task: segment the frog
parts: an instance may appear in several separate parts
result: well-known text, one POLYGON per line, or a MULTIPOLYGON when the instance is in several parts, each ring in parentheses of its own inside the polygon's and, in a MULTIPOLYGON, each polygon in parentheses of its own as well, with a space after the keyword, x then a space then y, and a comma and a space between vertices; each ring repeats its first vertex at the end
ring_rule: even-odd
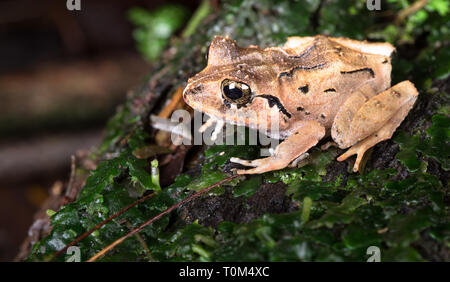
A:
POLYGON ((209 45, 206 67, 188 80, 182 94, 185 102, 194 109, 204 113, 212 118, 200 129, 216 124, 219 129, 226 123, 247 127, 265 132, 271 137, 281 140, 270 156, 253 160, 246 160, 234 157, 230 158, 231 162, 239 164, 246 168, 237 170, 237 174, 259 174, 285 168, 306 156, 308 151, 323 139, 331 137, 331 144, 347 150, 336 159, 345 162, 350 156, 357 155, 353 167, 354 172, 360 171, 364 154, 375 145, 390 138, 412 108, 419 94, 412 81, 404 80, 391 87, 391 62, 395 47, 389 43, 362 41, 348 38, 318 35, 302 37, 288 37, 285 43, 281 46, 261 48, 255 45, 243 47, 227 36, 215 36, 209 45), (266 118, 258 118, 247 113, 264 113, 266 118), (278 121, 276 132, 272 130, 273 120, 278 121), (240 115, 248 118, 239 119, 240 115))

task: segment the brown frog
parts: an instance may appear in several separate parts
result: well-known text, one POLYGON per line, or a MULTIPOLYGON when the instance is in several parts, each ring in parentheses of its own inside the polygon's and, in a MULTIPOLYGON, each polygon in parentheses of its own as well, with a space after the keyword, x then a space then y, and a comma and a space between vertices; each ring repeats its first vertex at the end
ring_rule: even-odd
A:
POLYGON ((211 121, 223 121, 265 131, 269 136, 285 140, 276 147, 272 156, 254 160, 242 160, 234 157, 230 161, 254 168, 246 170, 239 170, 238 174, 252 174, 281 169, 300 158, 323 138, 330 135, 339 148, 350 148, 337 159, 342 161, 355 154, 357 155, 353 170, 358 171, 362 157, 367 150, 379 142, 390 138, 412 107, 419 93, 410 81, 403 81, 391 87, 391 55, 395 49, 390 43, 372 43, 344 38, 336 38, 319 35, 314 37, 289 37, 284 46, 261 49, 256 46, 240 47, 232 39, 217 36, 213 40, 208 51, 208 63, 205 69, 190 79, 183 93, 186 103, 195 109, 204 112, 212 117, 211 121), (279 121, 277 132, 271 131, 271 123, 274 119, 279 121), (260 113, 265 113, 265 118, 261 118, 260 113), (250 111, 258 115, 247 115, 250 111), (247 116, 243 120, 238 116, 247 116))

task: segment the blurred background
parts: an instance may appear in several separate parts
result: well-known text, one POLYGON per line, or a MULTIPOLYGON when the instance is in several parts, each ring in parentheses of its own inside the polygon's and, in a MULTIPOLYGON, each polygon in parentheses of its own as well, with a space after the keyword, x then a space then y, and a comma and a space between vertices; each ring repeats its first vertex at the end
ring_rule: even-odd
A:
POLYGON ((194 0, 164 1, 160 0, 81 0, 81 11, 68 11, 66 1, 42 0, 1 0, 0 5, 0 261, 9 261, 14 258, 33 220, 33 214, 48 197, 50 189, 56 189, 70 178, 71 155, 83 155, 89 149, 100 144, 104 125, 120 103, 125 100, 127 91, 143 83, 152 70, 152 61, 156 61, 172 35, 178 35, 201 2, 194 0))

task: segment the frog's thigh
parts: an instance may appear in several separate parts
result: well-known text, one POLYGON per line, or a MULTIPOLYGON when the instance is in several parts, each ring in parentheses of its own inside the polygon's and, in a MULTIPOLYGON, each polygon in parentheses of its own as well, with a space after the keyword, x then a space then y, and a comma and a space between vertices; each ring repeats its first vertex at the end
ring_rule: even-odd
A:
POLYGON ((289 163, 304 153, 310 148, 317 144, 317 143, 325 134, 325 129, 321 124, 316 121, 305 121, 300 123, 298 128, 286 139, 276 147, 274 155, 269 157, 250 161, 232 157, 230 161, 247 166, 252 166, 256 168, 246 170, 238 170, 237 174, 257 174, 284 168, 289 165, 289 163))
POLYGON ((417 98, 418 92, 412 83, 408 81, 404 81, 369 99, 358 111, 351 121, 348 132, 344 132, 344 137, 339 145, 341 148, 349 146, 357 142, 357 144, 352 146, 349 150, 338 158, 338 161, 343 161, 352 155, 357 154, 357 158, 353 170, 357 172, 361 160, 365 152, 374 145, 384 140, 389 139, 408 113, 412 107, 417 98))
POLYGON ((367 102, 369 98, 376 95, 374 91, 368 84, 355 91, 349 97, 340 108, 335 117, 333 123, 331 130, 331 135, 333 139, 337 144, 341 148, 347 148, 357 142, 350 139, 354 137, 351 133, 350 135, 351 130, 350 126, 352 121, 360 108, 367 102))

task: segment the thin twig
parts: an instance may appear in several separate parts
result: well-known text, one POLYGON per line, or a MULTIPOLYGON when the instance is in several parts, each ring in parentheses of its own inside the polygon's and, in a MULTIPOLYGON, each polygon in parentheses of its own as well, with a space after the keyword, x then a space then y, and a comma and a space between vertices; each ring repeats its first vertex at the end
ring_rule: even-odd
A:
POLYGON ((74 155, 71 155, 71 169, 69 181, 67 187, 65 194, 62 199, 62 205, 65 205, 74 201, 75 197, 74 189, 74 185, 76 174, 76 159, 74 155))
POLYGON ((104 225, 109 222, 113 219, 119 216, 131 208, 144 201, 152 197, 153 197, 154 193, 151 193, 138 200, 122 209, 105 220, 95 226, 95 227, 84 233, 73 241, 68 244, 62 249, 55 253, 50 259, 50 261, 51 261, 67 250, 70 247, 76 244, 89 235, 93 232, 97 230, 104 225))
POLYGON ((201 24, 202 20, 208 16, 211 12, 212 8, 211 4, 209 0, 203 0, 200 5, 194 13, 194 14, 191 18, 187 24, 187 26, 184 30, 182 34, 182 38, 187 38, 191 36, 196 30, 199 25, 201 24))
POLYGON ((415 13, 424 7, 428 2, 428 0, 418 0, 408 7, 400 11, 397 16, 395 20, 395 24, 398 25, 400 25, 405 19, 407 17, 410 15, 415 13))
MULTIPOLYGON (((137 233, 135 235, 138 241, 139 241, 143 248, 150 262, 153 262, 154 260, 151 255, 150 250, 144 239, 137 233)), ((127 224, 128 229, 132 230, 132 226, 130 222, 126 220, 125 221, 126 226, 127 224)))
POLYGON ((133 235, 160 218, 169 213, 175 209, 209 191, 214 188, 223 184, 239 176, 240 175, 236 174, 220 181, 205 188, 177 203, 168 208, 154 217, 150 219, 141 225, 122 237, 118 239, 106 247, 90 258, 87 262, 93 262, 99 258, 104 255, 122 242, 133 235))

